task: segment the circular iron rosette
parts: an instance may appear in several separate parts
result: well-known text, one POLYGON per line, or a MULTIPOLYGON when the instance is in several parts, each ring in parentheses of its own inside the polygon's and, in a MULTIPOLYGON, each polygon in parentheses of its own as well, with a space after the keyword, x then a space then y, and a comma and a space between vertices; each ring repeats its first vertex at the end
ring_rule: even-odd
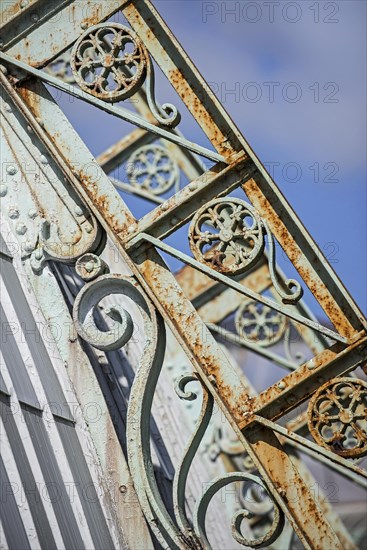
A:
POLYGON ((264 249, 264 231, 262 221, 259 215, 253 207, 242 200, 230 198, 220 198, 211 201, 203 206, 195 215, 190 225, 189 236, 190 247, 193 254, 196 259, 219 272, 231 275, 243 273, 258 261, 264 249))
POLYGON ((247 341, 265 347, 271 346, 279 342, 284 335, 288 324, 286 316, 275 310, 259 302, 252 300, 245 300, 242 305, 238 308, 235 318, 235 325, 237 333, 247 341))
POLYGON ((319 445, 345 458, 358 458, 367 455, 367 385, 364 381, 347 377, 331 379, 318 390, 310 400, 308 408, 308 424, 311 435, 319 445))
POLYGON ((159 195, 164 193, 170 189, 179 182, 180 175, 178 166, 170 156, 167 150, 163 147, 156 145, 147 145, 141 147, 131 155, 128 161, 126 170, 131 184, 137 188, 143 189, 155 195, 159 195))
POLYGON ((124 100, 132 96, 142 85, 146 77, 148 53, 144 45, 132 30, 120 24, 114 23, 103 23, 91 27, 79 37, 71 52, 71 67, 76 81, 82 90, 104 101, 112 103, 124 100))

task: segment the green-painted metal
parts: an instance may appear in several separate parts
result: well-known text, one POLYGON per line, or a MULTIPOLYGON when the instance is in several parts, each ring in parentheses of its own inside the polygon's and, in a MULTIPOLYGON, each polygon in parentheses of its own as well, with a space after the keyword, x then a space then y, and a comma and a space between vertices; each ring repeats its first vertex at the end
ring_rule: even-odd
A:
MULTIPOLYGON (((21 251, 19 255, 42 312, 52 320, 57 301, 63 302, 58 310, 65 326, 56 345, 67 365, 80 402, 94 390, 106 422, 90 428, 105 481, 118 480, 121 493, 134 497, 136 516, 127 527, 119 518, 126 547, 152 547, 152 540, 142 516, 162 548, 211 548, 214 535, 206 525, 206 515, 213 496, 228 485, 243 483, 239 506, 227 505, 232 521, 233 546, 261 547, 292 543, 291 528, 305 548, 355 549, 354 543, 324 498, 315 499, 309 483, 312 477, 298 453, 307 454, 363 487, 367 473, 351 461, 366 455, 366 393, 364 380, 346 376, 366 364, 366 320, 254 153, 149 0, 106 2, 88 18, 82 8, 93 8, 93 1, 67 1, 48 6, 41 2, 13 3, 3 28, 4 44, 1 52, 2 126, 8 181, 2 183, 1 192, 8 233, 21 251), (180 345, 193 371, 178 379, 176 392, 183 401, 192 402, 197 396, 185 386, 197 381, 202 389, 201 411, 179 461, 164 470, 172 485, 173 511, 156 476, 157 458, 163 463, 153 430, 152 415, 159 417, 154 400, 164 407, 164 391, 174 380, 162 382, 167 328, 175 341, 166 356, 177 357, 171 349, 180 345), (95 160, 47 91, 45 83, 138 127, 95 160), (111 388, 116 386, 110 354, 132 345, 137 328, 140 334, 140 359, 136 348, 128 395, 126 426, 112 426, 110 396, 101 377, 92 375, 92 353, 105 353, 98 358, 111 388), (187 505, 191 473, 199 472, 195 459, 212 425, 219 429, 213 414, 216 406, 231 437, 226 444, 214 429, 222 469, 197 496, 195 506, 187 505), (291 372, 257 395, 229 352, 217 342, 215 335, 222 335, 227 345, 236 344, 291 372), (187 139, 179 131, 180 115, 175 105, 156 103, 153 58, 213 145, 213 151, 187 139), (148 200, 157 207, 140 219, 135 219, 116 189, 148 200), (320 324, 300 299, 307 286, 331 321, 333 328, 320 324), (278 242, 298 271, 299 279, 290 279, 276 267, 275 246, 278 242), (187 225, 191 257, 164 240, 187 225), (311 358, 293 357, 290 347, 291 331, 296 331, 311 358), (159 254, 160 250, 187 265, 180 273, 173 274, 159 254), (129 164, 126 183, 106 175, 126 160, 129 164), (107 241, 119 256, 116 273, 112 262, 102 258, 107 241), (138 95, 137 114, 115 104, 138 95), (49 66, 60 54, 72 68, 54 72, 49 66), (129 26, 106 20, 120 10, 129 26), (31 174, 21 168, 24 162, 35 161, 37 169, 31 174), (71 265, 72 281, 62 274, 60 264, 71 265), (62 31, 52 39, 56 14, 62 31), (206 169, 196 155, 217 163, 206 169), (297 416, 297 409, 309 400, 308 411, 297 416), (116 434, 125 441, 128 465, 116 434), (229 195, 235 189, 246 194, 240 199, 229 195), (249 496, 260 489, 261 493, 254 505, 249 496), (180 170, 188 179, 187 185, 180 186, 180 170), (287 423, 280 421, 291 412, 296 418, 287 423), (69 29, 66 23, 73 7, 75 14, 69 29), (221 325, 227 319, 233 323, 231 331, 221 325), (42 46, 45 36, 50 42, 50 52, 42 46), (73 323, 66 304, 73 307, 73 323), (32 8, 33 26, 27 18, 32 8), (257 522, 266 525, 257 532, 257 522)), ((160 437, 171 438, 172 423, 162 412, 160 437)), ((121 517, 127 513, 128 502, 113 501, 121 517)), ((209 452, 202 459, 210 464, 209 452)))

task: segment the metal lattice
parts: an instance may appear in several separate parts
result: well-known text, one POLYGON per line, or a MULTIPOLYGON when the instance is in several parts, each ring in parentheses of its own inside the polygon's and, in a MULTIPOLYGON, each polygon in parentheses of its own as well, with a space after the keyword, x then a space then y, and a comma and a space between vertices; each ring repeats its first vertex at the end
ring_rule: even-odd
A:
MULTIPOLYGON (((104 1, 91 18, 82 9, 91 2, 59 2, 47 7, 47 2, 14 3, 14 12, 2 28, 3 50, 0 52, 3 138, 9 181, 1 185, 2 203, 12 235, 19 246, 19 257, 46 317, 49 309, 41 284, 49 267, 53 275, 64 266, 74 266, 79 279, 72 284, 63 276, 63 298, 72 304, 73 323, 67 335, 56 342, 61 356, 70 345, 109 353, 130 345, 138 328, 145 338, 127 400, 127 419, 123 428, 128 464, 125 479, 131 480, 131 492, 140 504, 133 509, 140 509, 162 548, 211 548, 211 536, 206 523, 208 508, 216 494, 233 483, 236 488, 241 484, 239 506, 234 507, 231 527, 233 538, 241 546, 291 548, 293 530, 305 548, 355 548, 350 536, 329 504, 316 499, 312 491, 312 475, 300 457, 305 453, 361 486, 366 486, 366 472, 353 460, 366 455, 366 383, 357 374, 366 363, 366 320, 263 166, 149 0, 104 1), (175 362, 175 353, 184 353, 188 373, 177 373, 177 367, 171 380, 165 371, 165 383, 173 387, 176 378, 176 393, 188 405, 203 393, 189 443, 172 467, 172 505, 164 496, 154 468, 151 441, 156 437, 151 422, 153 399, 157 397, 164 409, 165 396, 158 393, 168 327, 168 343, 174 340, 180 351, 168 351, 175 362), (48 91, 48 85, 138 127, 95 160, 48 91), (289 371, 278 381, 257 394, 232 357, 219 343, 236 344, 289 371), (154 60, 210 141, 212 150, 184 138, 179 129, 181 116, 173 103, 159 105, 155 98, 154 60), (197 496, 194 505, 188 506, 188 472, 194 471, 200 444, 211 429, 205 461, 221 458, 223 468, 197 496), (151 202, 154 208, 138 220, 133 216, 118 192, 134 194, 151 202), (304 289, 309 288, 333 326, 320 324, 302 301, 304 289), (276 264, 276 245, 280 245, 299 274, 299 280, 287 277, 276 264), (111 273, 108 259, 102 256, 107 240, 118 251, 121 272, 111 273), (191 256, 165 240, 182 228, 187 228, 184 250, 191 250, 191 256), (175 275, 165 263, 162 254, 177 259, 186 266, 175 275), (126 162, 126 181, 107 175, 126 162), (37 164, 37 178, 22 168, 28 158, 37 164), (294 332, 302 343, 302 353, 292 350, 291 337, 294 332), (119 11, 126 19, 128 26, 107 20, 119 11), (122 105, 127 98, 137 98, 136 113, 122 105), (21 200, 14 204, 22 177, 27 187, 21 200), (225 428, 212 417, 216 406, 225 419, 225 428), (72 22, 66 25, 71 3, 74 9, 72 22), (236 189, 244 198, 230 196, 236 189), (211 163, 205 169, 200 157, 211 163), (188 180, 182 184, 180 173, 188 180)), ((148 530, 139 523, 140 539, 149 540, 148 530)), ((73 368, 72 376, 80 396, 84 392, 73 368)), ((122 457, 119 442, 112 439, 115 456, 122 457)), ((118 481, 121 495, 128 491, 129 483, 118 481)), ((139 534, 127 534, 131 548, 139 534)), ((112 385, 106 353, 104 370, 112 385)), ((120 514, 126 513, 126 502, 117 505, 120 514)), ((92 431, 93 441, 101 436, 92 431)))

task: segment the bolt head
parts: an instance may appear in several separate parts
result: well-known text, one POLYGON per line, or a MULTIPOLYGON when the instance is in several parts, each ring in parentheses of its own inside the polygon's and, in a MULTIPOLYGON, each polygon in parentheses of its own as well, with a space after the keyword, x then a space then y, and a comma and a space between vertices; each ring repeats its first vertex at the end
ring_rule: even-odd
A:
POLYGON ((285 389, 286 385, 284 381, 282 381, 277 384, 277 388, 281 390, 285 389))
POLYGON ((8 213, 9 217, 12 219, 17 219, 19 216, 19 209, 13 206, 9 208, 8 213))
POLYGON ((19 235, 23 235, 25 234, 27 230, 27 226, 24 223, 20 222, 16 224, 16 233, 19 235))
POLYGON ((38 213, 36 209, 30 209, 28 213, 29 218, 31 219, 35 219, 37 217, 38 213))
POLYGON ((2 197, 6 196, 7 192, 8 192, 8 188, 5 184, 1 184, 0 187, 0 196, 2 197))
POLYGON ((83 215, 83 211, 80 206, 76 206, 75 209, 75 215, 79 217, 83 215))
POLYGON ((34 250, 34 246, 32 242, 30 241, 26 241, 24 245, 24 250, 27 252, 32 252, 34 250))
POLYGON ((6 169, 8 175, 15 175, 17 172, 17 168, 14 166, 12 165, 7 167, 7 171, 6 169))
POLYGON ((38 250, 37 248, 34 254, 35 259, 38 261, 40 261, 43 257, 43 250, 42 248, 38 248, 38 250))
POLYGON ((39 18, 39 15, 37 13, 33 13, 32 15, 31 13, 31 21, 35 23, 38 22, 39 18))

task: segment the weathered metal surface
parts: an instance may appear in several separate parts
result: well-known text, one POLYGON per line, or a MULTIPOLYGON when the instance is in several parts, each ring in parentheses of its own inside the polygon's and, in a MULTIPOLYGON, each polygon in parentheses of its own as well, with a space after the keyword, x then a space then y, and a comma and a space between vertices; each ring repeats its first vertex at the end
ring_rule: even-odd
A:
POLYGON ((253 161, 259 172, 259 177, 251 180, 250 184, 243 186, 247 195, 262 216, 266 217, 272 231, 286 251, 290 252, 290 248, 285 241, 285 236, 290 243, 295 235, 299 236, 302 250, 290 255, 290 259, 297 264, 296 259, 301 257, 311 265, 306 276, 303 270, 304 279, 313 293, 318 287, 325 292, 317 294, 321 305, 332 321, 344 336, 350 336, 362 328, 363 316, 351 299, 345 292, 342 285, 330 266, 285 199, 261 163, 213 94, 207 94, 209 88, 173 35, 149 1, 139 0, 128 4, 122 10, 132 27, 138 35, 145 39, 154 58, 162 70, 167 76, 187 107, 202 127, 217 150, 227 159, 236 151, 244 150, 253 161), (276 206, 276 212, 271 216, 257 200, 255 196, 271 198, 271 204, 276 206), (279 232, 274 230, 273 224, 275 219, 288 227, 282 238, 279 232), (318 274, 322 272, 323 278, 318 274))
POLYGON ((90 211, 79 198, 49 154, 42 143, 36 137, 5 89, 2 88, 1 107, 2 160, 4 169, 3 188, 2 207, 8 214, 9 221, 19 241, 23 257, 32 256, 36 270, 38 265, 42 266, 45 257, 67 262, 77 258, 89 249, 98 248, 101 238, 101 228, 90 211))
MULTIPOLYGON (((22 55, 16 49, 24 47, 21 26, 24 20, 19 14, 12 41, 6 40, 6 54, 0 54, 6 68, 0 76, 5 89, 58 168, 114 242, 136 279, 118 275, 101 275, 82 289, 75 303, 75 325, 81 337, 98 349, 110 350, 123 345, 131 338, 133 321, 124 307, 112 306, 108 308, 111 323, 102 334, 92 320, 95 337, 91 338, 85 329, 97 304, 106 295, 120 289, 138 304, 146 329, 144 350, 131 393, 128 416, 128 446, 130 469, 144 514, 162 546, 166 548, 185 548, 209 545, 203 524, 206 508, 214 491, 229 480, 245 479, 239 473, 217 480, 198 502, 194 516, 195 536, 185 511, 184 497, 187 474, 206 423, 207 404, 215 399, 264 480, 259 483, 268 490, 274 503, 275 521, 266 538, 254 540, 240 533, 243 511, 234 518, 234 537, 236 541, 254 547, 271 543, 281 530, 281 518, 284 513, 305 548, 343 548, 345 537, 342 530, 333 528, 333 516, 328 514, 327 519, 288 453, 284 438, 288 436, 292 445, 320 456, 353 479, 362 472, 344 458, 310 442, 273 422, 311 397, 310 420, 314 431, 313 408, 319 396, 318 387, 325 382, 340 385, 340 378, 366 362, 366 336, 362 329, 366 325, 360 312, 274 183, 215 97, 207 93, 209 88, 149 1, 129 0, 118 3, 134 32, 114 26, 114 37, 108 47, 103 41, 111 30, 111 24, 100 25, 107 13, 87 22, 82 37, 74 24, 53 45, 49 60, 79 39, 73 51, 73 65, 84 91, 69 87, 56 78, 36 69, 46 62, 39 33, 43 28, 46 38, 51 27, 42 18, 31 33, 27 24, 23 29, 33 39, 22 55), (175 151, 181 160, 180 167, 193 175, 188 185, 139 221, 135 219, 41 83, 46 82, 143 129, 101 158, 110 168, 118 163, 132 144, 144 142, 147 131, 170 142, 168 150, 175 151), (217 297, 219 305, 231 296, 227 314, 242 306, 234 296, 255 300, 256 311, 270 309, 279 326, 289 318, 316 355, 300 366, 284 359, 283 366, 295 370, 256 397, 252 395, 246 382, 207 328, 204 313, 206 302, 202 295, 217 297), (161 314, 189 358, 207 394, 202 419, 177 472, 175 487, 177 525, 173 521, 157 487, 150 447, 150 412, 164 350, 161 314), (183 139, 178 130, 168 130, 161 126, 179 123, 179 116, 173 105, 163 105, 161 112, 154 99, 154 75, 150 55, 154 58, 210 140, 217 153, 183 139), (277 239, 335 327, 335 331, 319 324, 299 302, 302 292, 300 282, 280 276, 275 264, 275 250, 273 237, 277 239), (140 89, 142 116, 137 116, 126 109, 106 104, 105 84, 96 78, 89 86, 80 79, 101 66, 103 79, 110 73, 115 75, 119 94, 132 83, 126 97, 141 86, 146 74, 148 82, 146 101, 140 89), (193 289, 181 289, 182 274, 175 278, 158 254, 157 249, 169 254, 201 272, 193 289), (191 242, 194 259, 162 241, 190 220, 192 224, 191 242), (117 52, 123 53, 124 39, 133 41, 140 54, 139 60, 125 57, 122 65, 139 64, 136 80, 123 69, 119 75, 117 52), (187 150, 220 162, 200 176, 200 167, 187 160, 187 150), (226 197, 233 189, 242 187, 251 203, 226 197), (89 44, 100 47, 98 56, 88 54, 89 44), (275 300, 261 294, 270 285, 275 300), (240 282, 231 275, 240 272, 247 274, 240 282), (214 229, 213 233, 201 227, 209 221, 214 229), (103 99, 89 96, 91 86, 103 99), (265 236, 269 253, 264 265, 265 236), (337 342, 329 349, 325 336, 337 342), (243 221, 250 216, 255 223, 248 225, 243 221), (312 345, 313 330, 320 335, 312 345), (259 275, 257 271, 265 265, 267 270, 259 275), (78 48, 85 41, 79 57, 78 48), (27 81, 16 81, 28 75, 27 81)), ((98 260, 78 264, 85 279, 102 268, 98 260)), ((271 360, 280 361, 258 342, 258 327, 267 323, 257 315, 255 346, 271 360)), ((358 427, 357 453, 364 454, 365 428, 358 427)), ((339 413, 337 421, 347 425, 353 417, 350 408, 339 413)), ((242 314, 237 313, 238 328, 243 332, 242 314)), ((357 420, 364 420, 362 409, 357 409, 357 420)), ((144 192, 152 195, 149 182, 144 192)), ((46 13, 45 20, 53 15, 52 10, 46 13)), ((355 387, 363 384, 353 379, 355 387)))
POLYGON ((310 433, 318 444, 327 448, 341 456, 349 458, 358 458, 367 454, 367 384, 361 380, 339 377, 328 381, 318 389, 311 399, 308 406, 309 424, 310 433))
POLYGON ((11 10, 6 11, 8 1, 4 3, 5 13, 2 9, 1 33, 4 49, 13 57, 33 66, 42 66, 59 55, 63 51, 67 49, 79 36, 82 30, 107 19, 119 9, 121 2, 114 0, 86 0, 75 2, 71 0, 53 0, 46 2, 38 0, 29 2, 18 1, 11 10))
POLYGON ((302 365, 295 371, 286 376, 278 382, 261 393, 253 402, 251 406, 252 411, 269 418, 275 419, 292 409, 299 403, 305 400, 313 394, 327 379, 346 374, 352 371, 365 362, 365 355, 367 340, 365 336, 362 340, 344 349, 342 345, 337 344, 319 354, 306 363, 302 365))
POLYGON ((40 80, 50 84, 54 87, 88 103, 92 104, 104 111, 144 129, 151 131, 159 136, 188 149, 188 150, 203 156, 204 157, 218 162, 224 160, 221 155, 197 144, 181 137, 180 136, 165 129, 155 125, 125 108, 111 105, 97 98, 88 95, 74 86, 69 86, 60 80, 45 72, 34 68, 4 53, 0 52, 0 59, 17 69, 17 73, 20 78, 24 78, 27 74, 32 75, 40 80))

